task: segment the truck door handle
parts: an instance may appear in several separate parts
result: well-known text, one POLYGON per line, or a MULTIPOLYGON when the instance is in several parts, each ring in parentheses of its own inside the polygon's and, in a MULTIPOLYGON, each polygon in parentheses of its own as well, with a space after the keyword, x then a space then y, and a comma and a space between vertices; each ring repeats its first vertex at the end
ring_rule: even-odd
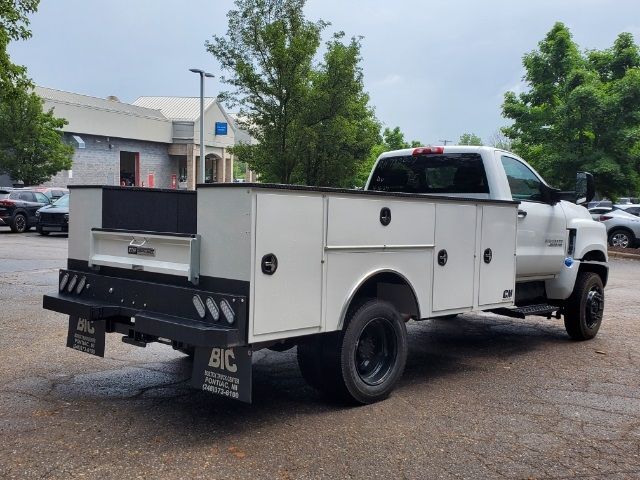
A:
POLYGON ((522 210, 518 209, 517 213, 519 218, 523 218, 527 216, 527 211, 522 210))

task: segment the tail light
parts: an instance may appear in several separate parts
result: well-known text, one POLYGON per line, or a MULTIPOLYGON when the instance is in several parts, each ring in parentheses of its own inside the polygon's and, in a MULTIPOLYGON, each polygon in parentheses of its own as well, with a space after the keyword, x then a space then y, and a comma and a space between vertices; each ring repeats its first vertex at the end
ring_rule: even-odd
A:
POLYGON ((444 147, 442 146, 429 146, 427 147, 423 147, 415 148, 412 153, 412 156, 426 155, 433 154, 443 154, 444 152, 444 147))
POLYGON ((15 205, 15 201, 11 200, 0 200, 0 206, 10 207, 15 205))
POLYGON ((606 215, 602 215, 599 217, 599 221, 604 221, 609 220, 613 218, 614 217, 606 215))

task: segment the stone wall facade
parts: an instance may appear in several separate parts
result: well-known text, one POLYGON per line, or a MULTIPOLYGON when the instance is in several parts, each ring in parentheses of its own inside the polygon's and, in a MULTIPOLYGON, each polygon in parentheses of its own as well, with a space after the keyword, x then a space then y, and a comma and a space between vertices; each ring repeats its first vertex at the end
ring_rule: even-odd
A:
POLYGON ((176 158, 169 155, 168 150, 168 144, 83 134, 77 134, 84 142, 84 148, 79 148, 71 133, 65 133, 65 141, 74 146, 73 165, 71 171, 64 171, 60 172, 44 185, 49 186, 88 185, 120 185, 120 152, 133 152, 139 154, 139 176, 141 184, 148 186, 149 173, 154 173, 155 188, 171 188, 172 175, 178 175, 178 163, 176 158))

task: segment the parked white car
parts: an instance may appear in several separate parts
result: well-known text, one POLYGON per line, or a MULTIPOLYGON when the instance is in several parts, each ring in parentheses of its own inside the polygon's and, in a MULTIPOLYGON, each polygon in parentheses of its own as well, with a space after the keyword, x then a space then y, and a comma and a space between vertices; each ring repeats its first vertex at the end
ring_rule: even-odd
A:
POLYGON ((615 209, 600 215, 597 220, 604 224, 607 230, 608 241, 611 246, 626 248, 633 248, 638 246, 638 239, 640 239, 640 218, 621 209, 615 209))
POLYGON ((619 209, 631 214, 637 217, 640 216, 640 205, 638 204, 624 204, 622 205, 616 205, 615 204, 614 209, 619 209))

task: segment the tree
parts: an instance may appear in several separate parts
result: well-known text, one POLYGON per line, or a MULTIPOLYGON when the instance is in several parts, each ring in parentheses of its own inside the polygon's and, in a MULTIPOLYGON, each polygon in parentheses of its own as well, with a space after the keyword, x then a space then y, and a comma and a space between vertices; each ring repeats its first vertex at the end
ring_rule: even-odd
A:
POLYGON ((54 117, 52 111, 44 112, 42 100, 33 92, 33 84, 26 74, 26 69, 12 63, 7 52, 8 43, 12 40, 24 40, 30 38, 28 15, 37 11, 39 0, 0 0, 0 171, 8 174, 16 180, 22 180, 26 185, 42 183, 61 170, 70 168, 73 149, 63 142, 60 130, 67 121, 54 117))
POLYGON ((512 143, 511 139, 506 136, 501 130, 496 130, 489 138, 488 144, 493 147, 509 151, 512 149, 512 143))
POLYGON ((42 106, 42 100, 34 93, 17 88, 9 90, 3 90, 0 94, 0 150, 0 169, 7 173, 10 177, 23 181, 25 185, 39 184, 45 182, 61 170, 71 168, 73 148, 62 141, 59 130, 66 124, 65 120, 56 118, 51 111, 44 112, 42 106))
POLYGON ((362 71, 360 65, 360 39, 352 38, 348 44, 341 43, 344 35, 341 31, 328 43, 323 63, 312 74, 308 106, 302 115, 304 127, 301 129, 300 140, 295 149, 300 160, 292 178, 295 182, 310 185, 345 187, 354 187, 358 166, 366 159, 372 146, 378 142, 380 126, 369 103, 369 96, 364 92, 362 71))
POLYGON ((325 21, 309 22, 303 15, 304 0, 235 0, 236 9, 228 13, 228 31, 225 37, 214 36, 205 46, 220 63, 227 75, 221 79, 233 89, 221 93, 221 100, 240 107, 242 125, 258 141, 256 145, 239 145, 233 149, 238 159, 248 163, 264 181, 341 186, 352 186, 360 163, 365 159, 372 145, 378 141, 379 126, 363 87, 360 52, 360 39, 354 38, 344 43, 344 33, 335 34, 326 44, 326 51, 320 64, 315 66, 314 61, 321 43, 321 33, 328 25, 325 21))
POLYGON ((572 188, 577 170, 587 170, 594 174, 599 192, 612 198, 622 194, 637 192, 640 184, 640 51, 629 33, 620 34, 611 48, 600 51, 595 50, 582 53, 572 39, 570 31, 561 23, 556 23, 535 50, 524 56, 525 77, 529 90, 519 95, 507 91, 503 105, 503 116, 514 121, 511 126, 503 128, 504 134, 513 141, 513 150, 529 161, 552 183, 561 188, 572 188))
POLYGON ((482 140, 480 137, 473 133, 465 133, 460 136, 460 138, 458 143, 459 145, 482 146, 483 144, 482 140))
POLYGON ((300 115, 306 105, 313 58, 320 44, 322 31, 327 25, 321 21, 314 23, 305 20, 302 10, 305 0, 235 0, 236 9, 228 13, 228 29, 226 37, 214 36, 211 42, 206 42, 206 48, 220 62, 222 70, 230 74, 220 78, 234 89, 220 94, 220 100, 240 107, 241 125, 259 142, 256 147, 247 145, 236 151, 241 161, 246 161, 261 175, 263 180, 290 183, 298 159, 291 146, 295 144, 294 132, 300 127, 300 115))

